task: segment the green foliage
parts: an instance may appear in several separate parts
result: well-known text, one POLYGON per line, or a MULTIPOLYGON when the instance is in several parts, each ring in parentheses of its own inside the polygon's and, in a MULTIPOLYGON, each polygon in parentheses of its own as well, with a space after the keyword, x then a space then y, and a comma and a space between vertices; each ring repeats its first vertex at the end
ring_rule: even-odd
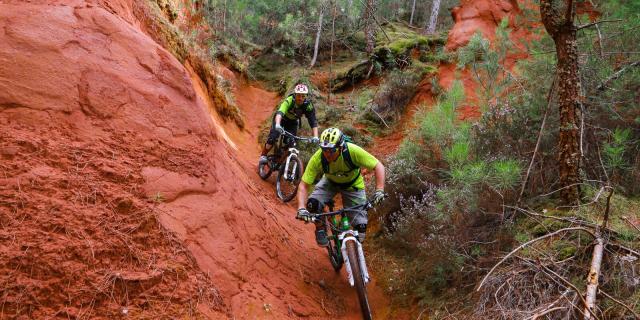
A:
POLYGON ((631 129, 629 128, 621 129, 616 127, 611 136, 612 141, 604 143, 603 148, 603 153, 605 164, 610 171, 619 170, 627 168, 628 162, 625 156, 625 152, 627 151, 631 136, 631 129))
POLYGON ((475 80, 478 85, 477 94, 481 101, 480 106, 484 111, 488 110, 491 105, 495 105, 497 101, 502 95, 511 85, 513 78, 512 74, 501 65, 512 45, 509 39, 508 19, 504 18, 496 29, 495 34, 495 40, 492 45, 489 40, 483 37, 480 31, 476 32, 471 38, 468 44, 464 47, 458 50, 458 68, 471 67, 475 80))
MULTIPOLYGON (((387 239, 393 248, 402 248, 410 258, 407 264, 413 268, 414 263, 424 265, 418 275, 408 272, 403 275, 412 283, 417 283, 420 290, 406 289, 422 299, 427 299, 451 284, 460 267, 468 261, 469 257, 478 258, 489 252, 476 244, 472 246, 458 231, 464 230, 485 212, 502 209, 492 204, 513 200, 513 190, 519 183, 522 169, 518 160, 506 157, 498 157, 476 153, 478 140, 472 125, 457 119, 456 110, 464 100, 464 89, 461 82, 456 81, 431 110, 423 110, 417 113, 415 118, 417 129, 403 141, 397 154, 388 161, 388 184, 400 201, 400 207, 388 215, 387 239), (431 249, 425 252, 419 250, 426 247, 431 249), (411 199, 406 200, 407 195, 413 195, 411 199)), ((481 235, 471 235, 471 239, 480 239, 481 235)))
POLYGON ((468 125, 464 124, 456 125, 456 108, 464 99, 464 89, 461 81, 455 81, 450 90, 444 94, 444 98, 437 104, 433 107, 433 111, 424 112, 419 112, 417 116, 417 122, 419 126, 419 132, 420 138, 427 142, 436 143, 443 147, 451 143, 451 140, 457 137, 468 135, 468 125))
POLYGON ((469 141, 456 141, 451 147, 445 150, 444 154, 444 158, 448 164, 452 168, 461 168, 464 164, 468 162, 470 157, 470 150, 469 141))
POLYGON ((497 160, 492 163, 492 169, 490 177, 492 185, 496 187, 500 190, 505 190, 514 188, 519 182, 521 178, 520 176, 522 171, 520 164, 515 160, 497 160))

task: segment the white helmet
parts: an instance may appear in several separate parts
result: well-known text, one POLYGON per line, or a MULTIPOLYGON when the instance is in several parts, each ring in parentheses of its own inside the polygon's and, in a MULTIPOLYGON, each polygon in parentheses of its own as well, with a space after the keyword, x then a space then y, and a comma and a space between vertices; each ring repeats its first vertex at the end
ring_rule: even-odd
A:
POLYGON ((309 92, 309 90, 307 86, 303 84, 298 84, 295 86, 294 93, 297 94, 308 94, 309 92))

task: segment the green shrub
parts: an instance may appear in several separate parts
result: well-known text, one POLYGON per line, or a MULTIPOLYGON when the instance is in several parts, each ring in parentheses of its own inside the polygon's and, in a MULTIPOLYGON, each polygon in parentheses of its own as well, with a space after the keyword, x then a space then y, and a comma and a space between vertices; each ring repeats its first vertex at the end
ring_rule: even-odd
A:
POLYGON ((611 139, 612 141, 604 143, 603 148, 604 161, 607 168, 611 171, 625 169, 628 164, 625 154, 629 144, 631 135, 631 130, 628 128, 622 129, 616 128, 611 135, 611 139))
POLYGON ((497 160, 492 163, 492 168, 490 176, 490 183, 495 187, 500 190, 512 189, 518 184, 521 178, 520 176, 522 171, 520 164, 515 160, 497 160))

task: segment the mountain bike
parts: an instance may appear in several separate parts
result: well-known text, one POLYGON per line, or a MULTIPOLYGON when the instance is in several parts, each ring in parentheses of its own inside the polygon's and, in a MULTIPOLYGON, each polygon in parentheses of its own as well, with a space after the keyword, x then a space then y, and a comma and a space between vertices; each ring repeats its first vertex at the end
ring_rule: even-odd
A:
POLYGON ((311 213, 310 217, 313 222, 319 221, 324 227, 329 239, 329 245, 326 247, 331 264, 336 272, 340 271, 343 265, 346 265, 348 280, 351 286, 355 286, 357 293, 363 319, 368 320, 372 319, 366 288, 370 278, 367 268, 362 244, 357 239, 358 231, 351 229, 351 224, 346 213, 372 209, 373 205, 370 202, 360 205, 335 211, 333 211, 333 201, 327 204, 329 212, 315 214, 311 213))
POLYGON ((269 178, 274 171, 278 171, 276 182, 276 194, 283 202, 287 202, 293 199, 297 193, 298 185, 301 179, 303 172, 303 164, 299 157, 299 152, 295 147, 297 141, 310 142, 313 138, 298 137, 286 131, 284 131, 277 140, 273 148, 273 153, 267 155, 267 162, 258 164, 258 173, 261 179, 265 180, 269 178))

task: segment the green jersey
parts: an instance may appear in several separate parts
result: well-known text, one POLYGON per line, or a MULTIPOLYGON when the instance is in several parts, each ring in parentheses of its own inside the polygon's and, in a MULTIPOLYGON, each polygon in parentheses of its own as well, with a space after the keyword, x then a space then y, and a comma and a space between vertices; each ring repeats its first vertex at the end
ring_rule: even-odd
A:
POLYGON ((328 172, 324 172, 322 162, 322 150, 318 149, 311 158, 308 163, 302 178, 302 181, 308 184, 313 184, 318 176, 324 173, 328 180, 337 184, 345 184, 353 181, 351 186, 360 190, 365 188, 363 177, 360 174, 360 168, 372 169, 380 162, 375 157, 360 147, 351 143, 347 143, 347 146, 351 161, 357 168, 351 168, 345 160, 342 153, 335 161, 328 163, 328 172))
POLYGON ((288 95, 283 101, 278 108, 276 114, 281 114, 286 120, 291 121, 296 121, 304 115, 306 116, 308 121, 311 128, 317 127, 317 123, 315 111, 313 105, 310 101, 306 99, 302 104, 298 106, 295 102, 294 95, 288 95))

